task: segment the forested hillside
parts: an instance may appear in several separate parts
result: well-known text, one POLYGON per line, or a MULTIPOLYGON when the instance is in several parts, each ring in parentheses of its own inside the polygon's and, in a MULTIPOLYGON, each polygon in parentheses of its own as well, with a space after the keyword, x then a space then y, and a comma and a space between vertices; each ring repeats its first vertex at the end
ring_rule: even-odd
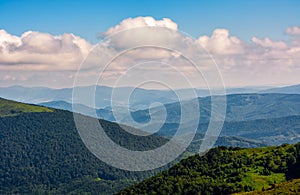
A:
POLYGON ((238 193, 236 194, 245 195, 265 195, 276 194, 293 195, 300 194, 300 179, 292 179, 294 180, 290 180, 290 181, 277 184, 273 184, 269 187, 267 188, 263 188, 263 189, 250 192, 246 192, 238 193))
MULTIPOLYGON (((104 163, 93 155, 85 146, 80 138, 74 123, 73 113, 66 111, 58 110, 1 99, 0 114, 0 194, 12 193, 17 194, 80 194, 84 193, 97 194, 111 194, 156 174, 167 167, 157 170, 145 172, 130 172, 117 169, 104 163)), ((212 192, 226 192, 248 191, 270 186, 275 182, 278 183, 284 181, 288 178, 297 178, 299 172, 299 144, 278 147, 251 149, 231 148, 220 147, 213 149, 203 157, 193 156, 180 162, 168 171, 164 172, 133 187, 125 189, 122 193, 146 193, 158 190, 171 193, 191 193, 195 191, 212 192), (262 182, 258 185, 250 182, 255 178, 262 182)), ((109 137, 121 146, 134 150, 148 150, 161 146, 167 142, 168 138, 155 135, 141 137, 129 134, 117 124, 103 120, 99 120, 109 137)), ((250 147, 264 146, 264 143, 237 137, 220 137, 216 144, 220 145, 250 147)), ((198 152, 201 141, 202 135, 198 133, 184 156, 190 155, 194 152, 198 152)))
MULTIPOLYGON (((44 107, 20 103, 8 100, 1 99, 0 114, 0 194, 11 193, 31 194, 33 193, 42 194, 46 193, 55 194, 75 193, 76 194, 89 193, 110 194, 119 191, 120 189, 154 175, 160 170, 144 172, 133 172, 123 171, 112 167, 104 163, 93 155, 84 145, 77 131, 73 117, 73 113, 66 111, 51 109, 44 107)), ((154 135, 150 136, 142 137, 131 135, 125 131, 117 124, 102 120, 98 120, 101 124, 110 138, 120 145, 135 150, 148 150, 159 146, 165 143, 168 139, 154 135)), ((256 146, 260 146, 255 143, 228 137, 229 138, 220 138, 219 144, 225 145, 256 146)), ((188 151, 192 152, 198 152, 198 142, 195 142, 188 151)))
MULTIPOLYGON (((285 184, 278 186, 276 184, 295 178, 300 178, 300 143, 293 145, 285 144, 281 146, 267 147, 251 149, 233 148, 220 147, 212 149, 204 156, 196 155, 183 160, 168 170, 161 173, 136 185, 123 190, 118 194, 228 194, 240 192, 248 192, 256 190, 262 191, 269 190, 282 190, 284 194, 289 191, 289 187, 284 187, 285 184)), ((299 184, 293 190, 299 190, 299 184)), ((291 185, 289 181, 286 185, 291 185)))
MULTIPOLYGON (((24 108, 16 113, 1 115, 0 120, 0 194, 12 193, 31 194, 43 194, 48 193, 57 194, 74 193, 78 194, 87 193, 93 193, 110 194, 116 192, 121 189, 142 179, 153 175, 153 172, 133 172, 123 171, 112 167, 104 163, 93 155, 85 146, 79 136, 73 120, 73 114, 67 111, 53 110, 50 113, 48 108, 22 104, 10 101, 6 105, 6 101, 2 100, 1 109, 1 113, 7 113, 6 110, 15 109, 20 107, 24 108)), ((143 150, 158 146, 166 142, 167 139, 155 136, 150 136, 137 139, 124 131, 116 124, 101 120, 99 121, 109 136, 117 143, 127 148, 143 150)))

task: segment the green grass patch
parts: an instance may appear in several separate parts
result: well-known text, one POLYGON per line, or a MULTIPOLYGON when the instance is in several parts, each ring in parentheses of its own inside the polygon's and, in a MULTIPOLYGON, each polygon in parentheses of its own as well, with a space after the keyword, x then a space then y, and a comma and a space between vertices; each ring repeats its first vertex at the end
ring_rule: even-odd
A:
POLYGON ((269 187, 273 184, 280 183, 286 181, 285 174, 283 173, 272 173, 269 175, 261 175, 258 170, 254 171, 254 170, 250 172, 247 172, 245 177, 243 177, 241 182, 239 182, 243 185, 248 185, 252 186, 255 190, 261 190, 262 188, 266 188, 265 189, 269 187))
POLYGON ((293 180, 277 184, 275 184, 268 188, 264 188, 264 190, 257 190, 250 192, 245 192, 237 193, 235 194, 244 195, 261 195, 280 194, 288 194, 292 195, 296 194, 300 194, 300 179, 295 179, 293 180))
POLYGON ((0 98, 0 117, 14 116, 18 115, 22 113, 43 112, 53 112, 53 109, 52 109, 45 107, 21 103, 4 99, 0 98))

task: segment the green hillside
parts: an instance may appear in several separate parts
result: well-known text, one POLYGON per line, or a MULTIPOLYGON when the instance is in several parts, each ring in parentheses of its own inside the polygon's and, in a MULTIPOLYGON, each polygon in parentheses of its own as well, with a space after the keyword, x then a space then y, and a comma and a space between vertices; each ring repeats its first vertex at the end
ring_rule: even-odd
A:
POLYGON ((278 184, 274 184, 270 187, 265 189, 249 192, 236 193, 238 194, 236 195, 265 195, 276 194, 293 195, 300 194, 300 179, 294 179, 287 182, 285 182, 278 184))
POLYGON ((300 178, 300 143, 293 145, 286 144, 281 146, 267 147, 251 149, 232 148, 220 147, 211 150, 204 156, 196 155, 183 160, 168 170, 161 173, 154 177, 145 180, 138 184, 122 190, 119 194, 230 194, 240 192, 248 192, 256 190, 265 190, 271 188, 276 184, 283 182, 293 178, 300 178))
MULTIPOLYGON (((24 104, 2 99, 1 100, 0 135, 0 194, 113 194, 124 188, 121 194, 154 194, 158 193, 175 194, 193 194, 197 192, 223 194, 247 191, 271 189, 274 185, 292 178, 300 178, 299 158, 300 144, 250 149, 220 147, 213 149, 205 155, 201 157, 197 155, 187 158, 166 171, 153 176, 167 167, 157 170, 145 172, 132 172, 116 169, 104 163, 93 155, 84 145, 77 131, 71 112, 24 104)), ((169 139, 155 135, 142 137, 129 134, 117 124, 102 120, 98 120, 106 132, 112 140, 120 145, 129 149, 142 151, 158 147, 166 143, 169 139)), ((235 137, 220 137, 217 144, 227 144, 235 146, 252 147, 260 146, 262 143, 235 137)), ((197 140, 189 149, 193 151, 198 149, 197 140)), ((197 133, 196 140, 200 139, 201 135, 197 133)), ((88 115, 83 119, 88 120, 88 115)))
MULTIPOLYGON (((0 194, 84 194, 112 194, 127 186, 154 175, 159 170, 146 172, 132 172, 120 170, 110 166, 104 163, 93 155, 84 145, 77 131, 73 117, 73 113, 67 111, 57 110, 45 110, 53 112, 42 112, 44 108, 21 104, 8 101, 2 101, 2 108, 20 107, 24 110, 29 111, 36 109, 37 112, 26 112, 18 114, 10 115, 10 117, 0 117, 0 194)), ((98 120, 110 138, 118 144, 131 149, 142 150, 146 150, 152 147, 157 147, 165 143, 167 139, 155 136, 149 136, 138 139, 134 136, 121 129, 119 125, 114 123, 109 122, 102 120, 98 120)))
MULTIPOLYGON (((94 194, 111 194, 117 192, 123 188, 138 182, 168 168, 168 166, 158 170, 143 172, 132 172, 120 170, 112 167, 104 163, 93 155, 84 145, 78 133, 74 122, 73 113, 67 111, 59 110, 19 103, 12 101, 1 99, 1 116, 10 116, 8 117, 0 117, 0 194, 12 193, 15 194, 46 194, 64 194, 68 193, 77 194, 87 193, 94 194), (11 114, 10 110, 19 110, 11 114)), ((143 137, 132 135, 121 129, 118 124, 109 122, 104 120, 99 121, 109 137, 121 146, 134 150, 146 150, 158 147, 166 143, 169 139, 155 135, 143 137)), ((219 144, 245 146, 259 146, 261 144, 237 138, 221 137, 218 142, 219 144)), ((190 152, 198 151, 199 140, 191 144, 190 152)), ((86 116, 87 121, 90 118, 86 116)), ((196 139, 200 139, 196 135, 196 139)))
POLYGON ((40 106, 26 104, 8 100, 0 98, 0 117, 11 116, 15 116, 21 113, 26 113, 43 112, 53 112, 53 109, 48 108, 40 106))

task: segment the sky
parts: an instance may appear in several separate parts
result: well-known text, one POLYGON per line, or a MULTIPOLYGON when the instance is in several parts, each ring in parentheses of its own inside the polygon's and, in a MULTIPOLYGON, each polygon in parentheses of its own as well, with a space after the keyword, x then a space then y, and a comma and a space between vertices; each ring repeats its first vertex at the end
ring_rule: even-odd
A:
MULTIPOLYGON (((90 49, 104 37, 116 32, 134 27, 148 26, 149 22, 155 26, 166 27, 176 31, 181 31, 193 37, 195 42, 203 47, 212 55, 219 67, 226 86, 287 85, 300 83, 300 65, 299 61, 300 51, 300 0, 276 0, 272 1, 250 0, 199 1, 195 0, 185 1, 139 1, 135 0, 121 1, 78 1, 56 0, 50 1, 26 0, 0 0, 0 86, 20 85, 29 86, 43 86, 59 88, 72 86, 76 72, 82 62, 89 53, 90 49)), ((113 70, 119 74, 120 67, 114 67, 113 70)), ((182 71, 186 70, 185 65, 179 65, 182 71)), ((162 58, 156 55, 153 59, 162 58)), ((115 54, 114 50, 109 54, 115 54)), ((144 36, 148 35, 146 31, 144 36)))
POLYGON ((80 1, 56 0, 50 1, 28 0, 0 0, 0 16, 1 20, 0 27, 15 35, 20 35, 24 32, 30 30, 45 32, 52 34, 73 33, 90 41, 97 41, 97 33, 106 31, 110 27, 116 25, 122 20, 130 17, 145 16, 151 16, 158 19, 165 18, 170 18, 179 25, 181 30, 195 37, 205 34, 206 35, 210 34, 215 28, 226 28, 233 32, 233 34, 245 40, 250 40, 252 36, 257 36, 261 38, 268 36, 275 40, 286 39, 284 32, 285 29, 290 26, 300 25, 300 2, 297 0, 276 0, 272 1, 250 0, 243 1, 237 0, 223 0, 199 1, 195 0, 185 1, 168 0, 160 1, 142 1, 138 0, 118 1, 113 0, 109 1, 80 1))

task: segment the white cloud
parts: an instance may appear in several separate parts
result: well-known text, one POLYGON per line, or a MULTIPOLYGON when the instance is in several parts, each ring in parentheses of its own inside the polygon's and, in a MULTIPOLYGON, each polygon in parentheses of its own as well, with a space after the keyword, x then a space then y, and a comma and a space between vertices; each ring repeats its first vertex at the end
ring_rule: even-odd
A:
POLYGON ((174 39, 178 35, 176 33, 178 29, 178 25, 170 19, 166 18, 160 19, 162 20, 157 20, 152 17, 137 17, 135 18, 128 18, 122 21, 117 25, 109 29, 103 33, 106 39, 110 39, 113 34, 113 39, 108 41, 111 47, 115 48, 116 50, 120 49, 129 48, 135 47, 140 45, 141 43, 145 45, 155 45, 162 44, 160 45, 173 44, 178 44, 170 41, 170 39, 174 39))
POLYGON ((256 37, 253 37, 252 40, 254 43, 264 48, 277 49, 281 50, 286 49, 288 48, 287 44, 285 42, 281 41, 273 41, 269 38, 268 37, 264 39, 260 39, 256 37))
POLYGON ((37 70, 42 70, 46 71, 53 70, 76 70, 78 66, 86 55, 87 55, 92 45, 85 40, 72 34, 66 34, 55 36, 45 33, 29 31, 22 34, 20 37, 9 34, 4 30, 0 30, 0 70, 22 70, 26 71, 37 70))
MULTIPOLYGON (((104 34, 105 38, 101 51, 105 54, 88 58, 91 66, 86 69, 85 75, 86 79, 92 75, 96 76, 94 69, 98 64, 98 60, 105 56, 109 58, 114 57, 125 48, 130 48, 142 45, 155 46, 163 45, 167 48, 175 48, 178 52, 182 51, 191 56, 200 55, 194 51, 198 46, 203 47, 211 54, 219 66, 227 85, 251 85, 294 82, 299 84, 300 66, 300 38, 300 28, 296 26, 286 29, 286 34, 290 36, 290 41, 274 41, 270 37, 262 38, 253 37, 249 43, 231 34, 228 29, 215 29, 211 35, 204 35, 195 40, 185 37, 178 32, 178 25, 170 19, 166 18, 159 20, 149 17, 127 18, 117 25, 108 29, 104 34), (129 30, 136 27, 135 31, 129 30), (110 35, 114 35, 112 40, 110 35)), ((4 30, 0 30, 0 84, 24 84, 37 85, 58 86, 62 83, 66 85, 72 85, 75 72, 82 61, 88 54, 93 45, 84 39, 73 34, 53 35, 47 33, 28 31, 19 36, 12 35, 4 30), (45 83, 34 83, 35 80, 39 82, 45 83)), ((109 79, 125 74, 128 66, 135 63, 141 63, 152 60, 172 64, 180 71, 185 71, 189 75, 193 75, 193 70, 178 53, 153 47, 152 48, 136 49, 128 52, 121 58, 117 59, 112 63, 113 67, 107 71, 109 79)), ((208 70, 211 64, 207 64, 205 56, 198 56, 203 58, 203 70, 208 70)), ((154 70, 150 66, 152 73, 161 71, 160 69, 154 70)), ((161 67, 156 64, 153 68, 161 67)))
POLYGON ((285 68, 289 68, 290 65, 299 65, 298 58, 295 54, 300 55, 299 51, 300 43, 293 39, 292 43, 281 41, 274 41, 267 37, 263 39, 260 39, 256 37, 253 37, 251 42, 245 42, 234 36, 230 36, 228 29, 216 29, 211 36, 200 36, 198 40, 199 43, 210 52, 217 61, 220 66, 226 69, 227 68, 223 66, 229 66, 232 68, 235 66, 247 67, 264 66, 280 66, 284 69, 285 68))
MULTIPOLYGON (((231 36, 227 29, 216 29, 211 36, 200 36, 198 42, 211 53, 219 66, 223 74, 225 82, 229 85, 257 85, 283 83, 299 83, 300 81, 299 77, 300 73, 300 40, 295 36, 291 36, 289 41, 275 41, 268 37, 261 39, 253 37, 250 42, 245 42, 234 36, 231 36)), ((296 35, 300 30, 299 26, 286 29, 287 34, 292 35, 296 35)))
POLYGON ((245 52, 244 49, 244 44, 241 40, 234 36, 229 36, 229 31, 226 29, 218 29, 214 30, 211 37, 206 36, 202 36, 198 38, 198 42, 205 48, 214 54, 226 55, 229 54, 240 54, 245 52))
POLYGON ((144 17, 128 18, 124 20, 119 24, 113 27, 112 27, 105 32, 104 35, 108 36, 116 33, 122 31, 127 30, 132 28, 145 27, 147 26, 152 27, 164 27, 169 28, 173 30, 178 30, 178 25, 170 19, 168 18, 164 18, 161 20, 156 20, 152 17, 147 16, 149 17, 144 17))
POLYGON ((296 26, 292 27, 287 28, 286 33, 289 35, 300 35, 300 28, 296 26))
POLYGON ((0 46, 2 47, 6 46, 10 44, 19 45, 21 44, 20 38, 16 36, 12 35, 8 33, 4 30, 0 30, 0 46))

